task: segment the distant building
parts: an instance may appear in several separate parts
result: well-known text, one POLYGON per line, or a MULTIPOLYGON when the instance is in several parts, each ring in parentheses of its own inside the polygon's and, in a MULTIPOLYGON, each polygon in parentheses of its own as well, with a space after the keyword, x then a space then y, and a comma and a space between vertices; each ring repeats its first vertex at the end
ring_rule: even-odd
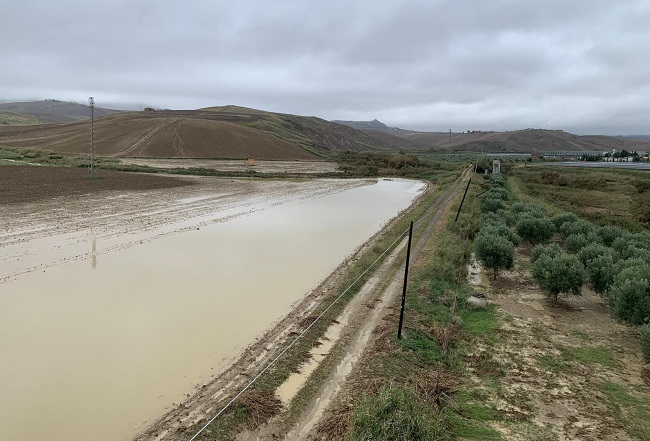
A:
POLYGON ((148 112, 152 112, 156 110, 155 109, 151 107, 146 107, 145 106, 144 111, 148 112))
POLYGON ((493 168, 492 173, 500 173, 500 160, 493 160, 493 168))

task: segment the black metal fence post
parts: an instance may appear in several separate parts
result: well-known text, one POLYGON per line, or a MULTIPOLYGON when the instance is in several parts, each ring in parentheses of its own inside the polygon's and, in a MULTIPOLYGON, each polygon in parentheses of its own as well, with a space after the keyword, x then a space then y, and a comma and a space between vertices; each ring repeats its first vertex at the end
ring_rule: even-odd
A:
POLYGON ((413 221, 410 221, 409 236, 407 251, 406 261, 403 290, 402 297, 400 315, 398 331, 398 339, 402 339, 402 330, 404 313, 405 305, 406 294, 408 274, 409 263, 411 246, 413 226, 413 221))

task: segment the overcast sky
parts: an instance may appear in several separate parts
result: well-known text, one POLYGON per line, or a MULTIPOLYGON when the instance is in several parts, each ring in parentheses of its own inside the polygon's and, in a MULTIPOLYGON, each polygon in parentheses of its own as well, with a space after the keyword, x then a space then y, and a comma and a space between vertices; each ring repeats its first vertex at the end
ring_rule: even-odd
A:
POLYGON ((264 0, 252 1, 79 0, 0 0, 0 100, 53 99, 84 101, 92 94, 99 106, 124 104, 186 109, 227 104, 333 119, 380 120, 391 126, 424 130, 513 129, 532 127, 567 130, 575 133, 650 134, 650 0, 558 0, 296 1, 264 0))

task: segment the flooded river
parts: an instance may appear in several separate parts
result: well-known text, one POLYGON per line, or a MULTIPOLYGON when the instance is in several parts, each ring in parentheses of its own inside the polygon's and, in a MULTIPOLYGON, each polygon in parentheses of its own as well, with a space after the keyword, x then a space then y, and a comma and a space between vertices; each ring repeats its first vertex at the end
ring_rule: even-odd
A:
MULTIPOLYGON (((281 198, 247 203, 236 215, 209 222, 210 214, 201 213, 201 226, 186 228, 191 219, 178 220, 184 228, 125 246, 114 246, 115 238, 102 242, 102 234, 81 230, 86 240, 70 245, 62 232, 61 239, 68 253, 77 252, 82 258, 21 273, 19 259, 5 259, 6 276, 0 288, 0 438, 15 441, 45 439, 52 441, 95 440, 126 440, 213 377, 235 359, 248 344, 291 310, 292 305, 324 279, 340 262, 414 199, 424 185, 406 180, 378 180, 308 197, 281 198)), ((54 255, 61 252, 56 233, 49 236, 39 258, 47 258, 47 248, 54 255)), ((295 183, 297 195, 304 184, 295 183)))

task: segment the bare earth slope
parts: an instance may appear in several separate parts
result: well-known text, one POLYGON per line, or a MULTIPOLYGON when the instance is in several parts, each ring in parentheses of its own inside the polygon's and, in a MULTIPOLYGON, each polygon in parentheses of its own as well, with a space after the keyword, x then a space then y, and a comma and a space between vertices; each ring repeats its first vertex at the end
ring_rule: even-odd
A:
MULTIPOLYGON (((42 123, 63 123, 86 119, 90 117, 89 111, 87 106, 79 103, 54 100, 44 100, 42 101, 18 102, 0 103, 0 111, 5 111, 17 113, 34 117, 42 123)), ((95 107, 95 116, 102 116, 112 114, 118 112, 117 110, 95 107)))
MULTIPOLYGON (((95 123, 97 152, 101 155, 129 157, 239 159, 249 158, 279 160, 310 160, 328 152, 388 150, 389 146, 354 129, 317 118, 272 113, 232 106, 225 106, 200 110, 137 112, 121 113, 97 118, 95 123)), ((0 145, 15 147, 35 148, 74 153, 82 153, 88 151, 89 125, 87 121, 60 125, 44 125, 36 127, 0 127, 0 145)))

